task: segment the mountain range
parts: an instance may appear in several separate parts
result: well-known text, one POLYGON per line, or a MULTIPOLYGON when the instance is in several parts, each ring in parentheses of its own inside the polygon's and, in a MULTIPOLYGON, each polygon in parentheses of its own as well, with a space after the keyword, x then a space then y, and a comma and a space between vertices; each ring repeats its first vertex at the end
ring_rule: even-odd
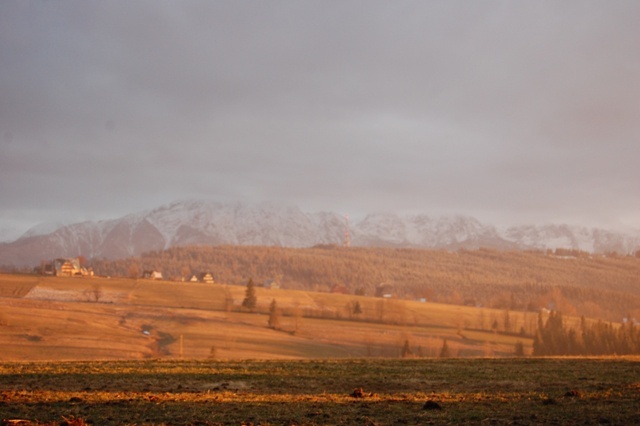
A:
POLYGON ((266 203, 256 205, 232 204, 195 200, 171 203, 148 211, 131 214, 117 219, 52 226, 46 225, 33 228, 13 242, 0 243, 0 265, 12 265, 18 267, 35 266, 45 259, 78 256, 114 259, 136 256, 149 251, 189 245, 251 245, 297 247, 308 247, 321 244, 343 245, 347 229, 351 246, 375 246, 442 249, 476 249, 482 247, 519 250, 564 248, 596 253, 612 252, 631 253, 640 249, 640 233, 630 235, 605 230, 563 225, 537 225, 516 226, 500 229, 466 216, 449 216, 434 218, 424 215, 372 214, 357 222, 348 225, 344 216, 330 212, 306 213, 295 207, 266 203))

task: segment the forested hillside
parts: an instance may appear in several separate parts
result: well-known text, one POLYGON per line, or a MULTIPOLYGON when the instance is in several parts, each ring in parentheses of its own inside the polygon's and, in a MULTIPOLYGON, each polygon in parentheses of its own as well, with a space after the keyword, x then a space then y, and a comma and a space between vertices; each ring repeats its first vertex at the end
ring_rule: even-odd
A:
POLYGON ((321 291, 341 290, 350 293, 374 295, 381 284, 385 284, 385 292, 399 298, 416 299, 425 298, 430 301, 532 311, 544 308, 560 311, 568 315, 576 314, 616 321, 626 317, 640 319, 640 258, 632 256, 595 256, 576 251, 534 252, 488 250, 458 251, 375 248, 348 248, 325 246, 302 249, 266 247, 226 246, 176 248, 148 253, 142 256, 115 261, 95 260, 91 264, 98 275, 139 277, 143 270, 153 269, 161 271, 166 279, 181 280, 203 272, 210 272, 218 283, 245 284, 250 277, 258 283, 274 279, 285 288, 321 291))

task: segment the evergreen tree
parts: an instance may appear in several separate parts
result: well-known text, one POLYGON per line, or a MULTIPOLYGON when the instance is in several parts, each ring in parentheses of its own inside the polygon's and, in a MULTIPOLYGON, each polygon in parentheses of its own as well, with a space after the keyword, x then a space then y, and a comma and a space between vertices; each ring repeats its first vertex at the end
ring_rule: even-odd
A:
POLYGON ((362 314, 362 312, 363 312, 360 304, 359 301, 356 301, 353 306, 353 314, 356 315, 362 314))
POLYGON ((278 329, 280 325, 280 312, 277 306, 276 300, 272 299, 270 306, 268 323, 269 327, 274 329, 278 329))
POLYGON ((633 354, 637 355, 640 350, 640 334, 633 323, 625 323, 616 328, 613 324, 600 321, 594 324, 588 324, 585 318, 581 317, 580 329, 567 328, 563 326, 561 313, 553 311, 549 316, 546 322, 536 333, 533 343, 533 356, 556 355, 626 355, 633 354))
POLYGON ((543 343, 542 338, 541 331, 542 330, 538 329, 535 334, 532 345, 532 355, 535 356, 542 356, 547 355, 546 350, 546 348, 543 343))
POLYGON ((448 346, 447 339, 444 339, 443 341, 443 345, 440 351, 439 357, 442 358, 446 358, 450 357, 450 354, 448 346))
POLYGON ((254 311, 257 305, 257 298, 256 294, 255 285, 251 277, 247 283, 245 293, 245 297, 242 303, 243 307, 252 311, 254 311))
POLYGON ((505 310, 503 320, 504 332, 506 333, 510 333, 511 331, 511 320, 509 310, 505 310))
POLYGON ((413 353, 410 348, 409 340, 407 339, 406 339, 403 347, 401 356, 404 358, 413 356, 413 353))

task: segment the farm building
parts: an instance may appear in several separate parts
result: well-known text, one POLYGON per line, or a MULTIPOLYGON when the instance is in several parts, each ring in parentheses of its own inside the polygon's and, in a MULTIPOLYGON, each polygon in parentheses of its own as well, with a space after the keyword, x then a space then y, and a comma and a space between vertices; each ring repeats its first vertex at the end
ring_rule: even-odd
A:
POLYGON ((88 270, 80 264, 80 258, 57 258, 43 268, 43 273, 48 275, 63 276, 84 276, 93 275, 92 271, 88 270))
POLYGON ((214 280, 212 274, 207 272, 208 273, 204 273, 200 274, 200 281, 204 283, 211 284, 215 283, 214 282, 214 280))
POLYGON ((376 297, 389 298, 390 298, 394 297, 394 293, 395 289, 393 285, 386 283, 381 283, 376 287, 376 291, 375 293, 376 297))
POLYGON ((267 279, 269 280, 265 280, 263 284, 263 287, 269 289, 279 289, 280 287, 280 285, 276 280, 272 279, 267 279))
POLYGON ((161 280, 163 279, 162 273, 158 271, 152 270, 147 270, 145 271, 144 271, 142 276, 144 279, 161 280))

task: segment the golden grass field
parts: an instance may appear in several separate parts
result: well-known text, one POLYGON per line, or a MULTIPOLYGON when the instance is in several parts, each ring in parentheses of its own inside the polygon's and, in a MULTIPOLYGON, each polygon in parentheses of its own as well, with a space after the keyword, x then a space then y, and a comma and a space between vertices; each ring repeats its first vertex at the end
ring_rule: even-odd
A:
MULTIPOLYGON (((245 286, 124 279, 47 277, 26 275, 0 275, 0 343, 4 349, 0 355, 0 361, 29 360, 122 360, 155 358, 172 359, 291 359, 381 357, 398 357, 407 340, 415 357, 436 357, 446 339, 452 356, 507 356, 513 354, 516 342, 522 342, 526 352, 530 352, 531 339, 513 334, 495 333, 489 327, 494 321, 502 323, 505 311, 471 307, 336 294, 257 288, 258 308, 256 314, 239 310, 245 291, 245 286), (268 328, 268 306, 274 298, 282 312, 279 330, 268 328), (356 300, 364 310, 361 315, 353 315, 348 308, 356 300)), ((508 312, 513 330, 534 328, 537 318, 535 313, 508 312)))

